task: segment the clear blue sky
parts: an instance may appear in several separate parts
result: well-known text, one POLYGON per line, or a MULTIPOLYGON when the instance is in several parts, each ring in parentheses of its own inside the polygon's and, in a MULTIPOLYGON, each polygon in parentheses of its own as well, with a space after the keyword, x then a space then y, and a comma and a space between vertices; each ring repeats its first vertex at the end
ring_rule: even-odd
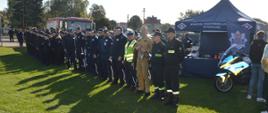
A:
MULTIPOLYGON (((118 22, 126 22, 128 13, 130 17, 134 15, 138 15, 142 18, 142 9, 146 7, 146 16, 151 16, 153 15, 161 19, 161 23, 169 23, 174 24, 178 17, 180 12, 184 12, 188 9, 199 10, 203 10, 205 11, 211 8, 221 0, 89 0, 91 5, 94 3, 103 5, 106 11, 106 15, 108 18, 116 20, 118 22)), ((230 0, 235 6, 243 12, 252 17, 254 17, 262 19, 266 21, 268 21, 268 1, 266 0, 230 0)), ((0 10, 1 10, 7 7, 7 0, 0 0, 0 10)), ((48 0, 43 0, 46 1, 48 0)))

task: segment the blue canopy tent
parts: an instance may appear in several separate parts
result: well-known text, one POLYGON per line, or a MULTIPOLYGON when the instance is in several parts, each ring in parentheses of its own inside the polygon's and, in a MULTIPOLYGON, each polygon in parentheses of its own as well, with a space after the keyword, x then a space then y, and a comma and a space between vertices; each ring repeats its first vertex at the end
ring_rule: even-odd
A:
POLYGON ((216 74, 217 68, 217 60, 213 60, 213 56, 224 51, 229 47, 231 43, 230 39, 237 31, 241 32, 244 36, 245 40, 246 40, 245 47, 248 48, 249 44, 253 37, 256 30, 256 24, 255 20, 251 18, 237 9, 229 0, 221 0, 218 4, 206 12, 196 16, 180 21, 175 22, 175 28, 177 32, 185 31, 198 32, 200 33, 200 41, 199 54, 201 57, 197 59, 186 59, 183 65, 184 67, 183 72, 196 75, 203 75, 211 77, 216 74), (211 58, 205 58, 201 56, 211 56, 211 58))

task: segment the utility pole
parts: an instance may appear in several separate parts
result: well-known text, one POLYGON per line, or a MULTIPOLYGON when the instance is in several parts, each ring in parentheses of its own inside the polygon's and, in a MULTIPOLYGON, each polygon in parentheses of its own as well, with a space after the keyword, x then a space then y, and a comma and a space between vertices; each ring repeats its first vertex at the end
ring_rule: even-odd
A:
POLYGON ((143 21, 145 24, 145 15, 146 11, 144 7, 143 9, 143 21))
POLYGON ((127 24, 129 21, 129 14, 127 14, 127 24))
POLYGON ((129 14, 127 14, 127 19, 126 28, 128 28, 129 18, 129 14))
POLYGON ((25 0, 23 0, 23 12, 22 23, 22 27, 24 28, 22 28, 24 32, 25 26, 25 0))

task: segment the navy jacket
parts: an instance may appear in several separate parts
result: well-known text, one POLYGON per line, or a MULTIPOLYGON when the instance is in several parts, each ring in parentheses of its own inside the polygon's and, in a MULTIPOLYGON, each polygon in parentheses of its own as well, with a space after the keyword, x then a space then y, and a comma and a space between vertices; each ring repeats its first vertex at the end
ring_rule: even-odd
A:
POLYGON ((74 36, 72 34, 68 33, 64 35, 63 38, 63 46, 66 51, 66 52, 70 52, 75 51, 75 45, 74 36))
POLYGON ((165 59, 165 65, 168 66, 179 66, 182 62, 184 58, 184 47, 182 41, 181 43, 178 39, 174 39, 172 40, 167 42, 167 47, 165 59))
POLYGON ((112 54, 110 53, 112 53, 111 49, 112 50, 113 41, 112 41, 111 37, 99 37, 98 42, 99 40, 99 55, 101 59, 108 59, 112 54))
POLYGON ((75 40, 75 44, 77 55, 81 55, 81 53, 84 53, 85 46, 85 42, 84 35, 82 33, 78 33, 77 35, 76 33, 75 40))
POLYGON ((152 49, 151 56, 152 54, 151 58, 151 62, 152 66, 154 66, 158 65, 162 66, 164 65, 165 55, 167 53, 165 53, 167 49, 166 46, 167 45, 163 42, 161 42, 157 44, 154 44, 152 49))
POLYGON ((120 56, 123 58, 124 57, 124 53, 125 45, 127 42, 127 37, 121 33, 120 35, 116 36, 115 37, 113 41, 112 52, 112 56, 115 60, 116 59, 120 56))
POLYGON ((87 52, 87 54, 91 56, 91 55, 95 54, 96 56, 98 53, 98 40, 97 36, 93 36, 93 37, 88 36, 85 41, 85 48, 87 52))

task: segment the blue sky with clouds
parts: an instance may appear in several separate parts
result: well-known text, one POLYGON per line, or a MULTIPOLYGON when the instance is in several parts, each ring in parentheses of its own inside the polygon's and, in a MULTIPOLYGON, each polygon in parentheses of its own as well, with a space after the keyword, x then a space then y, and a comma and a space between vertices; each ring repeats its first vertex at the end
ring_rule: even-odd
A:
MULTIPOLYGON (((221 0, 89 0, 91 5, 94 3, 103 5, 106 11, 106 15, 108 18, 116 20, 118 22, 126 22, 128 13, 130 17, 134 15, 138 15, 142 17, 142 9, 146 7, 146 16, 151 16, 153 15, 161 19, 161 23, 169 23, 174 24, 177 19, 178 19, 179 15, 180 12, 184 12, 188 9, 198 10, 202 10, 206 11, 208 10, 218 3, 221 0)), ((230 0, 235 6, 243 12, 252 17, 260 18, 266 21, 268 21, 268 13, 267 15, 268 7, 268 1, 266 0, 230 0)), ((7 0, 0 0, 0 10, 1 10, 7 7, 7 0)))

